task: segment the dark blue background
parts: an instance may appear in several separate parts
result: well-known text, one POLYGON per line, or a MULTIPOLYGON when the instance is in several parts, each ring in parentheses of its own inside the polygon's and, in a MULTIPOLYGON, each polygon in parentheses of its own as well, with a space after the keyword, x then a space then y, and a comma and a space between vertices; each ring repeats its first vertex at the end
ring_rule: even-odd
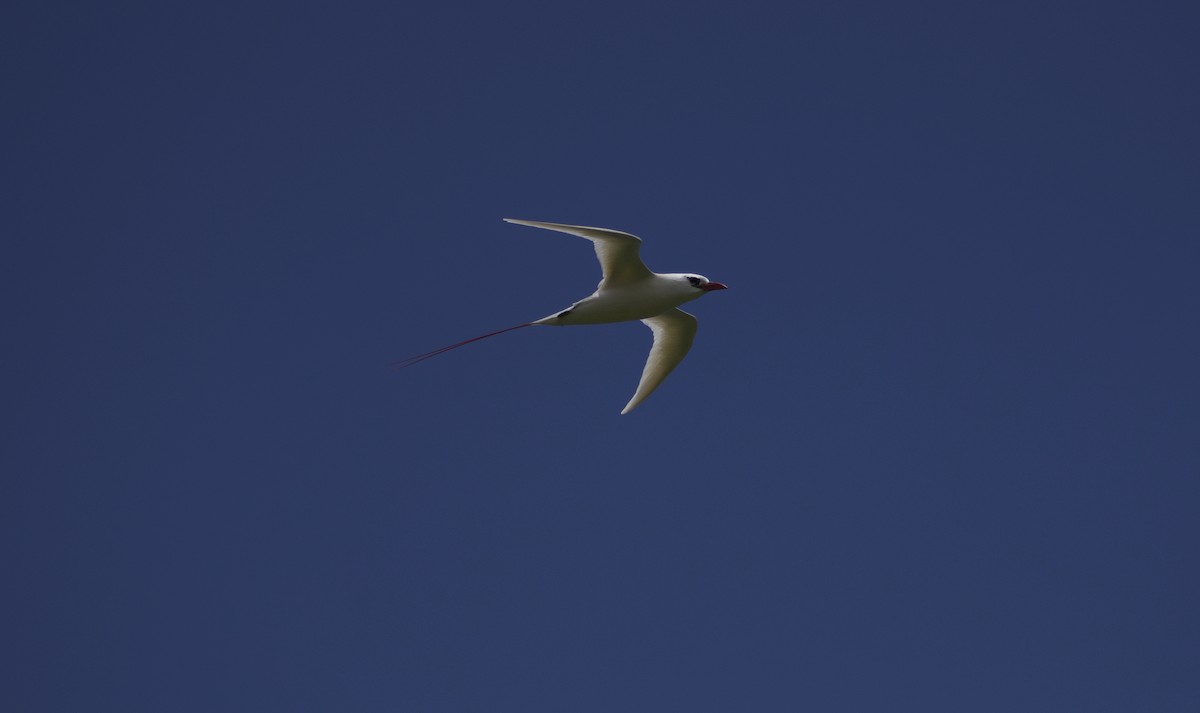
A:
POLYGON ((1199 711, 1200 289, 1200 56, 1194 3, 537 3, 12 3, 3 10, 2 208, 3 390, 0 513, 5 577, 0 702, 9 711, 1199 711), (651 337, 641 324, 517 331, 393 374, 389 361, 560 310, 593 289, 599 270, 585 240, 501 223, 504 216, 605 226, 640 234, 651 269, 699 272, 732 287, 691 305, 701 329, 691 356, 637 412, 617 416, 636 384, 651 337))

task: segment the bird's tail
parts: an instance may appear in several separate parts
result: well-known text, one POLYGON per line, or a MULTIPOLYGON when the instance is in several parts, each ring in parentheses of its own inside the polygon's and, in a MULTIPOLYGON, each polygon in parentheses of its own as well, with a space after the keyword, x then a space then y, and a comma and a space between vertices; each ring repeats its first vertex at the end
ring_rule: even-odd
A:
POLYGON ((521 324, 465 340, 422 354, 393 362, 391 365, 393 369, 399 370, 416 364, 422 361, 452 350, 462 346, 507 332, 526 327, 532 326, 534 322, 521 324))

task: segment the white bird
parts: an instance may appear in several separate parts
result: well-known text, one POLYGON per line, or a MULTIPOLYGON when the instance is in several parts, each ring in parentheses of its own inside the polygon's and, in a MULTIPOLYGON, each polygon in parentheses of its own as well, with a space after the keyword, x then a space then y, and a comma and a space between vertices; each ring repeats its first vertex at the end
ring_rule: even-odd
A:
POLYGON ((398 362, 396 367, 403 368, 466 344, 520 328, 538 325, 563 326, 607 323, 640 320, 652 330, 653 344, 636 391, 620 414, 629 413, 655 390, 688 353, 697 330, 697 320, 693 315, 678 309, 679 305, 698 298, 710 291, 726 289, 726 285, 692 273, 654 273, 645 266, 639 255, 641 240, 632 234, 609 229, 505 218, 506 222, 572 234, 592 241, 602 270, 602 278, 595 292, 565 309, 540 319, 476 337, 398 362))

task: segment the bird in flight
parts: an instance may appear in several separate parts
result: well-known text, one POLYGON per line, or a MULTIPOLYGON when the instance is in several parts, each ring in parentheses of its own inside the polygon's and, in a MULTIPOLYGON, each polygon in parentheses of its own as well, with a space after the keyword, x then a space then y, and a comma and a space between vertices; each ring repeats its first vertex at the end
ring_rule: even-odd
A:
POLYGON ((609 229, 506 218, 506 222, 576 235, 592 242, 602 270, 602 278, 595 292, 570 306, 543 318, 479 336, 397 362, 396 368, 404 368, 464 345, 521 328, 538 325, 559 326, 597 324, 641 320, 653 333, 653 344, 636 391, 620 414, 629 413, 651 394, 688 353, 697 330, 697 318, 678 308, 684 303, 698 298, 711 291, 726 289, 726 285, 693 273, 654 273, 645 266, 639 255, 641 240, 632 234, 609 229))

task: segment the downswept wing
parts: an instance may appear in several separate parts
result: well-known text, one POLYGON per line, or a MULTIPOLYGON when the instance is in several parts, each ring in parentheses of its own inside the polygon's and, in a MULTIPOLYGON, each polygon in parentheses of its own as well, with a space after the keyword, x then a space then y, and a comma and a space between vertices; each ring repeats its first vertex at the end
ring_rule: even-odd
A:
POLYGON ((697 329, 697 319, 692 315, 677 308, 651 318, 640 320, 651 329, 654 341, 635 394, 621 412, 622 416, 631 411, 653 392, 685 357, 692 345, 697 329))
POLYGON ((505 218, 506 222, 572 234, 592 241, 602 269, 602 279, 600 287, 621 285, 649 277, 653 274, 642 262, 639 253, 641 242, 640 238, 628 233, 609 229, 505 218))

